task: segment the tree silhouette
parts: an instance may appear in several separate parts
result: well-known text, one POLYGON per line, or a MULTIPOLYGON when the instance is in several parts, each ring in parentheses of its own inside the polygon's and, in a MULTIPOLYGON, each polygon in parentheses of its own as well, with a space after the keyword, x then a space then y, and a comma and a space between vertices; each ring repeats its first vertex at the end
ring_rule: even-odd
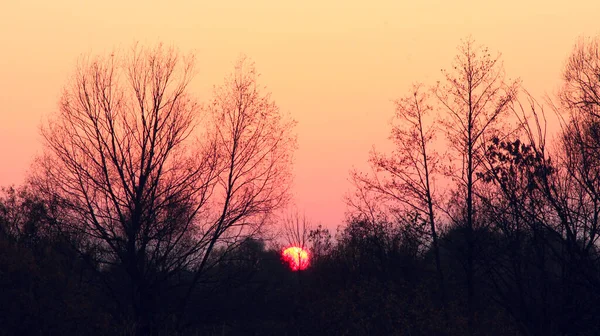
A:
POLYGON ((473 333, 475 296, 474 273, 475 243, 473 235, 477 214, 475 194, 477 185, 476 172, 483 168, 483 157, 487 143, 500 124, 502 115, 506 115, 515 97, 517 88, 516 83, 506 84, 502 67, 498 56, 492 57, 487 48, 477 46, 473 40, 467 38, 459 48, 459 52, 454 61, 453 71, 443 71, 446 80, 438 83, 435 93, 441 106, 441 113, 447 116, 442 122, 446 129, 446 134, 457 159, 459 168, 449 173, 457 184, 457 194, 461 201, 457 205, 465 208, 457 210, 458 217, 453 218, 454 222, 464 227, 466 242, 465 251, 466 263, 465 267, 468 293, 469 334, 473 333))
POLYGON ((421 85, 415 85, 410 95, 396 101, 396 114, 392 131, 390 137, 396 148, 391 155, 387 155, 373 151, 369 160, 373 171, 370 175, 362 174, 356 171, 352 172, 352 180, 360 193, 369 193, 378 201, 388 205, 390 212, 402 217, 417 213, 428 226, 431 237, 443 306, 446 312, 446 295, 444 283, 444 277, 440 257, 437 226, 436 221, 438 216, 439 206, 435 193, 435 176, 439 173, 440 157, 432 148, 435 137, 435 122, 430 121, 433 108, 429 101, 429 95, 423 92, 421 85))
POLYGON ((292 124, 284 120, 268 95, 261 95, 257 87, 254 68, 242 59, 237 63, 235 72, 222 88, 216 89, 214 102, 206 109, 210 122, 201 129, 197 128, 201 108, 187 92, 193 73, 193 57, 180 55, 176 50, 159 46, 152 49, 136 47, 127 55, 84 59, 62 96, 59 113, 52 118, 42 132, 45 142, 45 155, 40 159, 35 184, 46 197, 57 201, 62 211, 57 227, 66 235, 77 235, 83 239, 78 248, 81 253, 93 251, 101 270, 122 268, 129 287, 125 300, 117 292, 121 281, 111 282, 104 271, 105 280, 116 301, 124 301, 125 314, 131 306, 133 327, 137 334, 147 334, 156 322, 154 314, 159 307, 157 300, 174 281, 188 289, 178 305, 182 312, 190 294, 206 270, 219 261, 211 256, 216 245, 231 247, 258 231, 268 220, 270 212, 285 203, 289 178, 289 159, 294 143, 290 133, 292 124), (196 130, 202 137, 192 143, 191 136, 196 130), (174 277, 184 271, 190 272, 191 277, 174 277))

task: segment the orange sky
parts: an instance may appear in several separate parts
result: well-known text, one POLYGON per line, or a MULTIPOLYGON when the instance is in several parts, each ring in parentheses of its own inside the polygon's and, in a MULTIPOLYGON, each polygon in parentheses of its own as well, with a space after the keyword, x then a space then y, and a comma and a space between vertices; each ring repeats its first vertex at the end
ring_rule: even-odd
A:
POLYGON ((160 41, 197 53, 199 73, 192 87, 202 100, 209 99, 212 85, 221 83, 240 53, 245 53, 255 61, 262 80, 282 109, 291 113, 298 122, 299 147, 295 162, 295 194, 298 207, 305 210, 307 216, 332 228, 341 223, 345 208, 341 197, 349 190, 348 173, 352 167, 364 167, 371 145, 384 143, 389 129, 388 122, 393 114, 391 100, 405 94, 412 83, 418 81, 432 84, 440 78, 440 69, 449 66, 460 40, 470 34, 493 51, 501 51, 508 76, 521 78, 527 88, 537 95, 553 92, 559 83, 561 68, 578 36, 600 34, 600 1, 524 0, 389 0, 306 0, 300 1, 266 0, 205 1, 201 0, 107 0, 97 1, 75 0, 1 0, 0 6, 0 185, 20 183, 40 146, 39 127, 42 117, 56 109, 60 91, 81 53, 103 53, 117 47, 129 47, 135 40, 149 45, 160 41))

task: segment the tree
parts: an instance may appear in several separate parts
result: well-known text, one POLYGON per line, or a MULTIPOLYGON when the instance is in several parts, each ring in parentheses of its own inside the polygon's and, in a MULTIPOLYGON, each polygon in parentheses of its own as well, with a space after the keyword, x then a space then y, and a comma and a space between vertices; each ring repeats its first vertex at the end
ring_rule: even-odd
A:
POLYGON ((292 124, 284 122, 268 95, 259 95, 253 65, 246 69, 243 58, 238 64, 235 72, 221 89, 216 90, 215 102, 203 110, 189 94, 188 86, 193 76, 194 58, 160 45, 154 48, 133 47, 130 54, 84 59, 62 95, 59 111, 42 130, 45 151, 33 180, 43 195, 61 205, 57 226, 63 234, 80 236, 83 242, 76 247, 82 253, 92 252, 100 266, 98 272, 125 313, 131 312, 136 334, 148 334, 155 323, 156 300, 165 290, 174 286, 184 286, 188 290, 178 306, 182 308, 204 272, 218 261, 211 262, 211 253, 216 245, 234 246, 246 236, 253 234, 265 223, 271 211, 285 202, 289 175, 289 157, 293 148, 292 124), (116 294, 118 284, 110 282, 106 269, 123 269, 129 286, 127 300, 116 294), (208 112, 207 124, 199 124, 200 112, 208 112), (192 142, 195 131, 201 133, 197 140, 192 142), (192 277, 180 277, 185 270, 192 277))
POLYGON ((573 247, 581 247, 584 254, 589 254, 596 246, 599 234, 600 192, 600 158, 598 151, 600 143, 600 55, 599 38, 592 39, 581 39, 576 45, 566 64, 563 75, 564 83, 558 95, 558 106, 554 106, 555 110, 565 117, 559 140, 560 151, 557 155, 557 160, 563 168, 558 171, 562 183, 558 184, 556 190, 562 189, 563 195, 549 195, 563 200, 561 205, 565 207, 565 211, 570 210, 566 215, 562 228, 566 234, 566 238, 573 247), (579 197, 574 199, 575 194, 579 197))
POLYGON ((332 238, 331 234, 327 228, 323 228, 322 224, 320 224, 315 228, 309 231, 308 239, 311 245, 310 250, 311 258, 313 262, 319 261, 319 259, 323 258, 329 254, 333 246, 332 243, 332 238))
POLYGON ((596 294, 598 285, 597 222, 598 210, 594 188, 597 164, 584 145, 585 132, 579 133, 588 127, 572 119, 561 132, 556 150, 550 154, 545 152, 545 142, 539 119, 543 112, 532 99, 531 106, 537 129, 537 136, 527 120, 523 119, 524 140, 516 139, 507 140, 493 139, 486 154, 489 168, 485 174, 479 174, 485 182, 495 184, 484 197, 485 220, 489 223, 490 229, 500 234, 493 247, 488 243, 488 253, 482 253, 487 282, 493 285, 496 298, 514 318, 525 334, 542 335, 558 330, 563 333, 588 333, 598 299, 596 294))
POLYGON ((352 172, 352 179, 360 193, 371 193, 374 198, 387 204, 390 211, 404 217, 416 213, 428 226, 431 237, 442 302, 446 316, 446 295, 444 285, 444 277, 440 257, 437 227, 436 223, 438 207, 435 192, 435 176, 438 172, 441 157, 432 148, 432 143, 435 139, 435 123, 429 120, 433 108, 429 103, 429 95, 423 92, 421 85, 415 85, 410 95, 396 101, 396 111, 395 120, 390 137, 396 148, 390 156, 375 151, 371 153, 370 162, 373 172, 370 176, 356 172, 352 172))
POLYGON ((38 197, 28 188, 18 188, 10 187, 0 189, 0 237, 19 244, 31 246, 36 244, 40 239, 50 235, 49 228, 49 217, 44 202, 38 197))
MULTIPOLYGON (((206 109, 212 118, 217 152, 221 165, 214 192, 216 196, 214 204, 217 216, 203 232, 203 237, 207 242, 206 249, 191 284, 196 284, 202 275, 202 271, 209 261, 210 253, 219 242, 233 248, 246 237, 260 233, 264 225, 270 223, 273 211, 286 205, 289 199, 289 188, 291 180, 291 165, 292 153, 296 146, 296 139, 292 132, 295 122, 281 113, 269 94, 263 94, 257 83, 257 75, 254 64, 242 55, 236 64, 234 73, 227 77, 223 86, 215 87, 213 100, 206 109)), ((187 298, 191 293, 193 286, 189 287, 187 298)))
POLYGON ((554 150, 550 153, 546 152, 545 133, 540 121, 544 117, 542 108, 530 97, 530 106, 535 122, 533 126, 525 115, 525 108, 519 104, 521 112, 517 113, 522 127, 514 134, 522 137, 508 140, 494 138, 486 153, 488 169, 485 174, 480 174, 484 181, 494 183, 496 188, 482 198, 489 212, 485 219, 502 234, 502 241, 506 247, 484 262, 489 271, 487 279, 494 283, 499 299, 525 330, 532 334, 546 334, 552 330, 583 333, 587 330, 598 298, 596 294, 599 283, 598 260, 599 177, 598 104, 597 96, 599 55, 597 41, 581 41, 576 46, 565 67, 563 85, 558 95, 558 104, 553 106, 562 122, 554 150))
POLYGON ((459 48, 459 52, 454 61, 452 72, 442 70, 446 80, 437 84, 435 93, 441 106, 441 111, 448 117, 441 123, 446 127, 447 137, 461 167, 450 173, 457 185, 457 192, 462 201, 457 205, 465 208, 458 210, 459 217, 454 217, 452 221, 464 227, 466 242, 465 252, 466 262, 465 268, 467 281, 468 301, 468 310, 470 333, 473 333, 474 305, 475 292, 474 285, 474 271, 475 243, 473 237, 473 231, 476 226, 477 209, 475 209, 478 180, 475 173, 482 169, 486 144, 501 124, 500 118, 508 112, 517 92, 517 83, 505 84, 504 73, 498 56, 492 57, 487 48, 478 46, 470 39, 466 39, 459 48))
POLYGON ((538 184, 541 180, 548 179, 553 172, 539 142, 534 142, 532 137, 526 135, 526 140, 502 140, 493 138, 486 154, 490 169, 478 175, 486 182, 492 184, 482 196, 481 211, 488 225, 487 230, 492 239, 488 239, 479 257, 485 276, 484 282, 492 289, 492 295, 514 319, 525 334, 544 335, 556 329, 562 317, 566 315, 563 310, 564 304, 556 306, 555 302, 561 302, 557 284, 557 261, 549 251, 556 246, 556 239, 546 228, 547 218, 543 214, 549 212, 548 204, 538 184))
POLYGON ((308 243, 313 226, 310 220, 306 216, 305 214, 301 214, 296 210, 286 215, 283 222, 282 232, 281 234, 285 240, 287 247, 292 246, 300 247, 301 249, 305 249, 308 247, 308 243))
POLYGON ((85 332, 95 336, 94 330, 111 331, 111 326, 106 323, 111 318, 99 308, 98 299, 100 292, 89 280, 87 266, 66 242, 51 229, 52 218, 48 214, 48 205, 27 186, 0 189, 0 282, 3 289, 0 293, 0 299, 4 303, 0 309, 0 322, 2 326, 1 335, 46 333, 59 334, 71 333, 80 334, 85 332))
POLYGON ((577 109, 586 111, 586 113, 596 117, 600 116, 600 49, 599 38, 581 38, 575 46, 570 56, 567 61, 563 74, 563 78, 564 82, 558 97, 562 106, 568 109, 577 109))

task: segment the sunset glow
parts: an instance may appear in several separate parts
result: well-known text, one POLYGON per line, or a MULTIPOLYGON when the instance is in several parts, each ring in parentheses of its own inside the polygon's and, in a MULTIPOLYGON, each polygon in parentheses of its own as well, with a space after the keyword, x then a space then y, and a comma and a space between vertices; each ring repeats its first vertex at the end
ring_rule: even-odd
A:
POLYGON ((0 243, 0 311, 2 335, 244 335, 459 335, 516 336, 566 334, 599 336, 600 269, 600 0, 451 0, 301 0, 150 1, 146 0, 0 0, 0 243))
POLYGON ((471 34, 476 40, 501 53, 508 77, 522 79, 529 91, 535 94, 552 93, 559 83, 564 60, 579 36, 598 34, 597 14, 600 10, 600 1, 579 1, 577 6, 562 1, 391 1, 315 1, 285 2, 272 0, 207 2, 184 0, 173 3, 111 0, 94 2, 67 0, 4 1, 0 13, 0 39, 6 52, 0 55, 0 102, 0 156, 6 164, 0 165, 0 184, 21 183, 35 155, 40 149, 39 124, 48 114, 56 110, 61 90, 82 53, 102 54, 115 49, 126 50, 135 41, 148 46, 160 41, 186 51, 195 51, 198 59, 198 73, 190 90, 204 102, 210 101, 213 84, 220 84, 241 52, 254 59, 263 85, 267 86, 282 111, 290 113, 298 122, 298 150, 295 157, 293 190, 298 207, 306 210, 307 216, 331 228, 341 223, 344 211, 343 197, 350 187, 347 179, 349 167, 365 168, 369 151, 374 145, 382 149, 389 133, 388 121, 395 111, 392 100, 404 95, 413 82, 432 84, 441 79, 440 69, 449 67, 461 39, 471 34))
POLYGON ((307 251, 299 247, 294 246, 285 249, 282 253, 282 259, 287 262, 291 270, 294 271, 305 270, 310 264, 310 260, 309 255, 307 251))

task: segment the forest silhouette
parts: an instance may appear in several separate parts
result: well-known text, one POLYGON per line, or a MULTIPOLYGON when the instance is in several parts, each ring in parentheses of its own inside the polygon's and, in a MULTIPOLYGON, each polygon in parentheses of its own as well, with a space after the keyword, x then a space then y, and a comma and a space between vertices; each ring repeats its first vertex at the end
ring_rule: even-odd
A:
POLYGON ((389 138, 395 149, 369 153, 370 171, 348 170, 354 190, 346 196, 347 216, 335 233, 290 209, 293 159, 296 146, 295 121, 278 107, 264 87, 251 60, 242 55, 222 85, 216 86, 209 103, 201 104, 187 86, 195 75, 194 54, 184 55, 172 46, 137 46, 107 55, 82 56, 60 97, 58 108, 41 126, 43 148, 22 185, 3 187, 0 199, 0 335, 597 335, 600 298, 600 43, 599 38, 580 38, 565 63, 560 90, 555 96, 533 97, 519 81, 507 79, 500 56, 468 37, 457 47, 457 55, 436 83, 419 83, 397 100, 389 138), (291 269, 280 253, 292 245, 308 250, 310 266, 291 269))

